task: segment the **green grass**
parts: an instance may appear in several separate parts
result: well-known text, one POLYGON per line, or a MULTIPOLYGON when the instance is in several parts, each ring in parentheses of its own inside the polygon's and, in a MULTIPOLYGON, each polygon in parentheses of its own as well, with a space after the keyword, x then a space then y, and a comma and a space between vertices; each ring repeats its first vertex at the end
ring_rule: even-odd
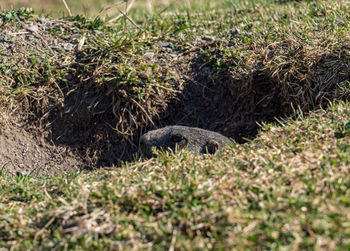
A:
POLYGON ((2 173, 0 196, 2 202, 0 208, 0 245, 17 249, 58 248, 78 249, 133 248, 146 248, 163 249, 172 247, 182 249, 208 248, 263 249, 304 249, 331 248, 348 249, 350 244, 350 220, 348 216, 350 183, 348 177, 350 158, 349 132, 344 132, 340 138, 335 136, 339 131, 343 132, 350 119, 350 103, 334 102, 327 110, 320 110, 303 119, 283 121, 283 127, 268 125, 254 141, 243 145, 236 145, 217 156, 197 157, 185 152, 175 155, 160 153, 157 158, 127 164, 120 168, 73 174, 63 174, 59 177, 36 177, 23 176, 11 177, 2 173))
MULTIPOLYGON (((0 65, 0 99, 5 115, 27 100, 39 97, 38 89, 59 95, 57 84, 61 87, 68 72, 84 84, 91 79, 98 88, 110 87, 126 101, 131 97, 153 115, 148 107, 158 103, 147 103, 143 96, 154 90, 176 89, 177 74, 167 67, 151 63, 143 56, 146 51, 158 52, 158 41, 168 41, 189 51, 181 66, 200 54, 208 65, 214 68, 213 79, 217 81, 222 77, 236 82, 243 101, 255 88, 244 84, 249 77, 259 75, 269 80, 277 91, 263 98, 283 100, 279 104, 283 113, 292 117, 272 124, 264 124, 257 138, 241 145, 236 145, 215 156, 194 156, 186 151, 178 154, 159 153, 157 158, 126 163, 119 167, 51 177, 12 176, 1 167, 0 180, 0 246, 17 250, 34 249, 194 249, 281 250, 350 249, 350 181, 349 177, 350 155, 350 104, 346 101, 349 94, 348 46, 350 29, 348 22, 350 5, 345 1, 290 1, 283 3, 260 1, 226 1, 210 11, 211 5, 194 6, 188 12, 171 9, 170 13, 147 13, 135 10, 130 15, 147 33, 142 33, 134 26, 121 20, 111 27, 99 19, 91 19, 80 16, 64 19, 71 24, 64 30, 53 30, 43 35, 64 40, 77 32, 86 37, 83 61, 78 65, 69 60, 70 55, 47 51, 43 54, 32 51, 32 61, 14 57, 2 57, 0 65), (209 34, 220 39, 202 46, 197 45, 199 37, 209 34), (96 29, 105 32, 100 36, 93 35, 96 29), (239 29, 238 33, 231 36, 232 29, 239 29)), ((24 10, 4 12, 0 27, 11 25, 20 28, 16 15, 30 21, 38 17, 24 10)), ((139 111, 133 114, 139 122, 144 114, 139 111)), ((165 92, 168 99, 173 94, 165 92)))
MULTIPOLYGON (((218 3, 213 3, 207 0, 185 0, 181 1, 171 0, 147 0, 123 1, 103 0, 87 0, 83 2, 75 0, 65 0, 69 8, 73 15, 82 14, 95 17, 95 16, 100 15, 109 19, 117 16, 120 14, 118 8, 125 12, 126 6, 123 2, 127 2, 129 7, 129 11, 133 13, 138 13, 138 15, 142 15, 182 9, 189 4, 195 8, 199 6, 214 7, 218 5, 218 3), (113 5, 117 3, 121 3, 116 6, 113 5), (100 11, 104 9, 104 11, 100 11), (106 8, 111 7, 113 8, 106 8)), ((37 0, 3 0, 0 4, 0 9, 8 10, 8 9, 25 7, 28 8, 32 8, 37 13, 44 13, 56 16, 68 15, 69 14, 62 0, 48 0, 44 2, 37 0)))

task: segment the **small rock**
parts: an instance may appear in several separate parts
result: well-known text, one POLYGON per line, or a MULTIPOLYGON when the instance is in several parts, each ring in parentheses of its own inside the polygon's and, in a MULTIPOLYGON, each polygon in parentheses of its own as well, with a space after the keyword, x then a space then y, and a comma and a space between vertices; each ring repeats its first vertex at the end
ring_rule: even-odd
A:
POLYGON ((69 40, 72 41, 76 39, 78 39, 82 36, 79 34, 74 34, 70 36, 69 40))
POLYGON ((143 55, 147 58, 150 59, 150 60, 154 58, 155 53, 153 52, 147 52, 143 55))
POLYGON ((202 37, 202 40, 209 41, 214 41, 216 38, 213 36, 206 35, 202 37))
POLYGON ((33 32, 33 33, 37 33, 39 31, 39 27, 36 25, 31 25, 31 26, 27 28, 27 30, 33 32))
POLYGON ((70 51, 74 49, 74 45, 70 43, 67 43, 63 44, 63 46, 66 51, 70 51))
POLYGON ((171 43, 169 42, 160 42, 160 44, 159 42, 160 46, 165 47, 170 47, 171 43))

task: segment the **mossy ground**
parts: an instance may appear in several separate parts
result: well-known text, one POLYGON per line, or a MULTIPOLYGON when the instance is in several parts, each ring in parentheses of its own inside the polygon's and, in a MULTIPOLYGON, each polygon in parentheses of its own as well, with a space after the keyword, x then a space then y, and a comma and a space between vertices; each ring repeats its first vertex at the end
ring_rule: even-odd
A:
MULTIPOLYGON (((100 19, 90 19, 80 16, 56 21, 57 27, 41 34, 47 42, 38 47, 30 46, 31 52, 23 56, 26 43, 14 43, 10 54, 8 47, 1 47, 0 91, 2 127, 10 126, 12 112, 18 110, 33 132, 49 131, 55 136, 55 129, 73 123, 72 132, 84 132, 79 137, 93 135, 87 142, 100 143, 115 133, 134 149, 140 132, 171 121, 171 114, 176 121, 184 114, 182 122, 220 131, 228 136, 240 138, 254 136, 243 144, 236 144, 215 156, 194 156, 186 151, 177 154, 159 153, 157 158, 123 163, 119 166, 56 176, 13 175, 2 167, 0 183, 0 247, 19 249, 209 249, 303 249, 345 250, 350 248, 349 190, 350 150, 349 69, 349 3, 345 1, 226 1, 215 6, 205 5, 150 14, 135 11, 129 15, 142 30, 124 19, 108 25, 100 19), (106 122, 113 130, 104 135, 99 134, 99 126, 106 122), (50 39, 59 39, 58 47, 50 51, 50 39), (74 49, 67 51, 63 43, 71 43, 74 49), (261 124, 257 137, 253 124, 261 124), (59 123, 51 118, 61 113, 59 123), (194 109, 188 111, 192 95, 194 109), (202 114, 206 114, 210 123, 206 125, 202 114), (203 87, 203 96, 198 94, 198 86, 203 87)), ((2 12, 0 22, 3 31, 10 33, 31 32, 25 25, 38 23, 38 17, 23 9, 2 12)), ((82 142, 65 146, 78 149, 72 151, 80 156, 103 155, 100 148, 86 148, 82 142)), ((54 145, 63 142, 52 137, 54 145)))

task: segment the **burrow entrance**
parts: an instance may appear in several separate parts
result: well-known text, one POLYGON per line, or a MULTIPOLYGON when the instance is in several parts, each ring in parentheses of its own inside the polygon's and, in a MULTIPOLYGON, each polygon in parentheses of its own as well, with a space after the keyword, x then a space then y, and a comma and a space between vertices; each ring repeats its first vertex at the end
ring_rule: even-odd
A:
MULTIPOLYGON (((139 139, 141 135, 149 130, 163 127, 167 125, 182 125, 198 127, 218 132, 243 144, 248 139, 254 138, 261 122, 272 122, 276 117, 280 118, 286 115, 281 110, 281 102, 278 95, 279 91, 275 81, 262 73, 256 72, 246 79, 236 80, 230 77, 230 73, 222 69, 219 74, 215 69, 208 66, 202 67, 206 59, 199 53, 198 57, 192 59, 187 63, 188 67, 185 72, 180 72, 180 78, 174 89, 176 92, 164 100, 164 104, 158 104, 158 112, 151 116, 151 107, 147 108, 147 99, 144 107, 135 102, 131 102, 128 96, 122 91, 116 93, 107 86, 96 87, 95 83, 85 85, 72 81, 77 87, 74 91, 67 87, 64 100, 60 107, 53 108, 46 116, 45 131, 49 132, 47 137, 54 145, 67 147, 84 162, 83 168, 117 165, 122 161, 131 161, 139 154, 139 139), (146 115, 140 116, 144 121, 136 121, 134 114, 143 110, 147 110, 146 115), (125 119, 128 123, 117 123, 125 119), (213 75, 221 77, 214 80, 213 75)), ((149 99, 159 98, 159 94, 155 93, 155 97, 149 94, 149 99)))
MULTIPOLYGON (((67 72, 63 80, 50 87, 40 86, 41 96, 29 96, 22 100, 22 110, 12 114, 13 118, 3 125, 0 134, 1 138, 0 155, 13 170, 21 170, 21 161, 31 160, 26 169, 31 169, 30 165, 51 165, 55 171, 71 165, 76 169, 117 165, 124 161, 132 161, 138 153, 140 135, 147 131, 169 125, 182 125, 198 127, 218 132, 241 143, 256 136, 259 126, 263 122, 272 122, 277 118, 284 118, 290 116, 293 110, 291 104, 306 112, 324 105, 334 98, 348 99, 345 83, 349 78, 349 63, 346 59, 349 51, 346 46, 317 55, 303 45, 292 41, 283 41, 268 47, 261 56, 256 59, 249 72, 236 74, 234 61, 227 65, 217 65, 218 60, 224 61, 217 47, 223 47, 217 42, 201 43, 194 49, 189 50, 180 46, 169 47, 161 44, 155 64, 163 65, 161 69, 170 69, 174 74, 169 86, 160 86, 156 83, 147 87, 142 100, 137 100, 127 92, 132 90, 119 88, 115 85, 116 81, 100 81, 111 78, 120 72, 113 68, 106 73, 98 60, 106 55, 106 51, 87 50, 72 54, 71 72, 67 72), (274 61, 281 53, 293 59, 288 64, 280 65, 274 61), (213 48, 210 61, 205 52, 213 48), (42 158, 58 161, 38 161, 42 158), (88 78, 83 74, 92 71, 88 78), (13 150, 7 150, 11 144, 13 150), (15 148, 23 142, 23 146, 15 148), (11 139, 14 133, 18 135, 11 139)), ((116 54, 110 59, 118 61, 123 54, 116 54)), ((165 71, 159 73, 160 79, 169 77, 165 71)))

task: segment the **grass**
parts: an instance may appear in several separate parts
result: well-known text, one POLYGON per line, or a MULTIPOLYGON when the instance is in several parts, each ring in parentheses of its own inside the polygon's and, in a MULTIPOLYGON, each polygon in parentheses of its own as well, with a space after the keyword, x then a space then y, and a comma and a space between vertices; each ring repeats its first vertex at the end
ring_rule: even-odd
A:
MULTIPOLYGON (((173 8, 166 12, 149 14, 135 9, 129 15, 145 32, 122 20, 111 26, 100 19, 91 19, 80 16, 64 19, 65 25, 41 34, 47 41, 53 37, 65 43, 74 34, 86 38, 79 63, 73 59, 75 54, 61 50, 42 53, 30 44, 15 44, 15 57, 3 56, 0 66, 0 98, 3 110, 0 117, 3 121, 18 107, 28 112, 43 109, 42 114, 48 111, 36 104, 45 101, 41 95, 64 97, 66 91, 77 83, 94 88, 101 96, 109 89, 122 104, 112 103, 114 115, 120 122, 116 128, 125 128, 124 135, 133 134, 138 127, 147 127, 179 89, 180 73, 191 76, 188 65, 196 60, 213 71, 209 78, 217 83, 224 80, 232 84, 233 91, 238 93, 239 110, 246 106, 258 107, 256 111, 278 108, 281 115, 291 117, 270 123, 262 123, 258 136, 244 144, 236 144, 215 156, 194 156, 188 152, 173 154, 159 152, 156 158, 125 163, 120 167, 50 176, 11 175, 2 168, 0 182, 0 247, 16 249, 216 249, 303 249, 345 250, 350 248, 349 190, 350 136, 349 75, 349 27, 348 22, 350 5, 345 1, 290 1, 283 3, 272 1, 226 1, 215 6, 193 4, 191 10, 173 8), (169 41, 172 48, 181 47, 183 55, 172 67, 146 59, 145 52, 154 52, 160 60, 175 52, 159 49, 159 42, 169 41), (76 80, 72 86, 67 79, 68 73, 76 80), (124 117, 122 107, 127 107, 131 114, 124 117), (209 42, 203 43, 200 38, 204 36, 209 42), (102 35, 97 36, 95 30, 103 31, 102 35)), ((0 23, 2 28, 22 29, 22 20, 37 20, 37 16, 26 9, 3 12, 0 23)), ((7 55, 7 51, 0 48, 0 53, 7 55)))
POLYGON ((71 174, 63 174, 59 177, 44 177, 38 178, 27 176, 10 177, 3 173, 0 181, 1 191, 0 229, 1 237, 0 245, 17 249, 30 248, 106 249, 110 248, 163 249, 167 248, 186 249, 204 248, 265 249, 348 249, 350 244, 349 193, 350 183, 348 179, 350 156, 349 132, 344 131, 350 120, 350 103, 334 102, 325 110, 320 110, 303 119, 283 121, 283 126, 266 125, 260 135, 253 141, 244 145, 236 145, 217 156, 196 157, 187 152, 174 155, 160 152, 157 158, 127 164, 121 168, 71 174), (334 136, 342 132, 340 137, 334 136))
MULTIPOLYGON (((172 0, 139 0, 133 1, 129 0, 128 3, 130 12, 136 12, 140 14, 146 14, 162 12, 176 9, 180 9, 190 5, 191 6, 198 6, 203 5, 211 6, 215 5, 206 0, 193 1, 193 0, 176 1, 172 0)), ((111 6, 113 8, 104 10, 101 14, 106 17, 112 18, 120 14, 117 8, 112 6, 117 3, 122 3, 118 6, 123 12, 126 8, 125 3, 123 5, 123 1, 103 0, 88 0, 83 2, 75 0, 65 0, 68 6, 73 15, 82 14, 86 16, 96 16, 105 8, 111 6)), ((0 8, 5 10, 9 9, 25 7, 34 9, 36 13, 49 13, 54 16, 60 16, 69 14, 62 0, 50 0, 43 2, 39 0, 31 0, 33 1, 23 0, 20 1, 16 0, 5 0, 0 4, 0 8)))

